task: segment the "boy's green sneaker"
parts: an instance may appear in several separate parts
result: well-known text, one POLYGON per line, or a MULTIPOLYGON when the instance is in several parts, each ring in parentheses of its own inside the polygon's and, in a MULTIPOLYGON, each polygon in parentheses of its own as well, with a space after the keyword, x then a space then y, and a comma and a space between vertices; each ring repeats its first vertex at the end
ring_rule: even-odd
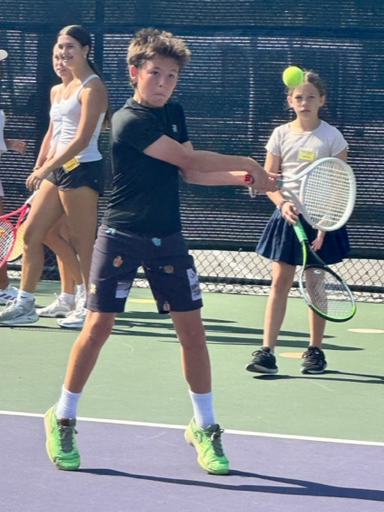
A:
POLYGON ((185 439, 190 445, 194 446, 198 454, 198 462, 208 473, 224 475, 229 473, 229 463, 223 451, 221 440, 221 434, 224 432, 218 424, 211 425, 204 429, 198 427, 193 418, 184 433, 185 439))
POLYGON ((46 448, 49 458, 55 464, 58 469, 70 471, 77 470, 80 465, 80 456, 77 447, 75 437, 76 431, 75 429, 76 419, 56 419, 55 412, 56 406, 52 406, 46 413, 44 418, 44 422, 46 434, 46 448))

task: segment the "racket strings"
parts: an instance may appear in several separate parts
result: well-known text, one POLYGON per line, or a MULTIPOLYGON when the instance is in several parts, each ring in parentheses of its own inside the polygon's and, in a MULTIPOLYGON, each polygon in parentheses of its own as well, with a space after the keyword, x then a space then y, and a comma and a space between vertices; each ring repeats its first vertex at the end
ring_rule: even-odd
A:
POLYGON ((335 319, 349 318, 354 307, 354 301, 348 288, 343 281, 338 279, 334 274, 320 267, 310 267, 305 270, 302 281, 307 300, 320 312, 335 319))
POLYGON ((22 223, 18 228, 15 242, 11 252, 10 253, 8 258, 8 262, 11 263, 15 262, 20 259, 23 253, 24 249, 24 229, 25 223, 22 223))
POLYGON ((14 229, 11 223, 5 220, 0 220, 0 266, 3 261, 8 255, 12 247, 14 240, 14 229))
POLYGON ((336 162, 325 162, 310 173, 303 182, 300 199, 304 205, 308 215, 319 228, 329 229, 337 225, 352 210, 353 204, 351 206, 352 188, 352 177, 350 172, 340 164, 336 162))

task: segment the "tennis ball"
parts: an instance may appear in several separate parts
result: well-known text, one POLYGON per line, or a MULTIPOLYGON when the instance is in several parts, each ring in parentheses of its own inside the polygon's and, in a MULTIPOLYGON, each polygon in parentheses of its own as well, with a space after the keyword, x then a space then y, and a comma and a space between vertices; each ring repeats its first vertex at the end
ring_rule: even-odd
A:
POLYGON ((295 66, 290 66, 284 70, 282 77, 282 79, 285 85, 290 88, 295 88, 299 86, 304 80, 304 72, 299 68, 295 66))

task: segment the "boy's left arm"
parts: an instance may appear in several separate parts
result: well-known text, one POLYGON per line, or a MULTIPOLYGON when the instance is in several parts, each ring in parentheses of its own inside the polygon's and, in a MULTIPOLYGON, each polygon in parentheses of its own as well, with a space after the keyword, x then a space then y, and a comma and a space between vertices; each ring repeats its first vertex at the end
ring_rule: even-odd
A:
MULTIPOLYGON (((204 173, 193 170, 186 170, 180 169, 179 172, 185 182, 190 184, 210 186, 248 186, 244 180, 247 173, 243 171, 236 171, 225 173, 218 172, 204 173)), ((189 141, 182 145, 193 149, 192 143, 189 141)))

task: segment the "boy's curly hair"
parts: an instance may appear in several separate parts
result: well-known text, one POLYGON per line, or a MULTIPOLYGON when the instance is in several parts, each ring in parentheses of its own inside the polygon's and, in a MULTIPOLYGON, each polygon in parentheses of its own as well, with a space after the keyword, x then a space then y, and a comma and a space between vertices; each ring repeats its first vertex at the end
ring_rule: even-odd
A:
POLYGON ((174 59, 178 64, 180 69, 186 65, 190 58, 191 52, 185 43, 181 38, 175 37, 172 33, 152 28, 145 28, 138 31, 135 35, 128 48, 127 57, 127 64, 139 67, 143 66, 146 62, 158 56, 170 58, 174 59))

